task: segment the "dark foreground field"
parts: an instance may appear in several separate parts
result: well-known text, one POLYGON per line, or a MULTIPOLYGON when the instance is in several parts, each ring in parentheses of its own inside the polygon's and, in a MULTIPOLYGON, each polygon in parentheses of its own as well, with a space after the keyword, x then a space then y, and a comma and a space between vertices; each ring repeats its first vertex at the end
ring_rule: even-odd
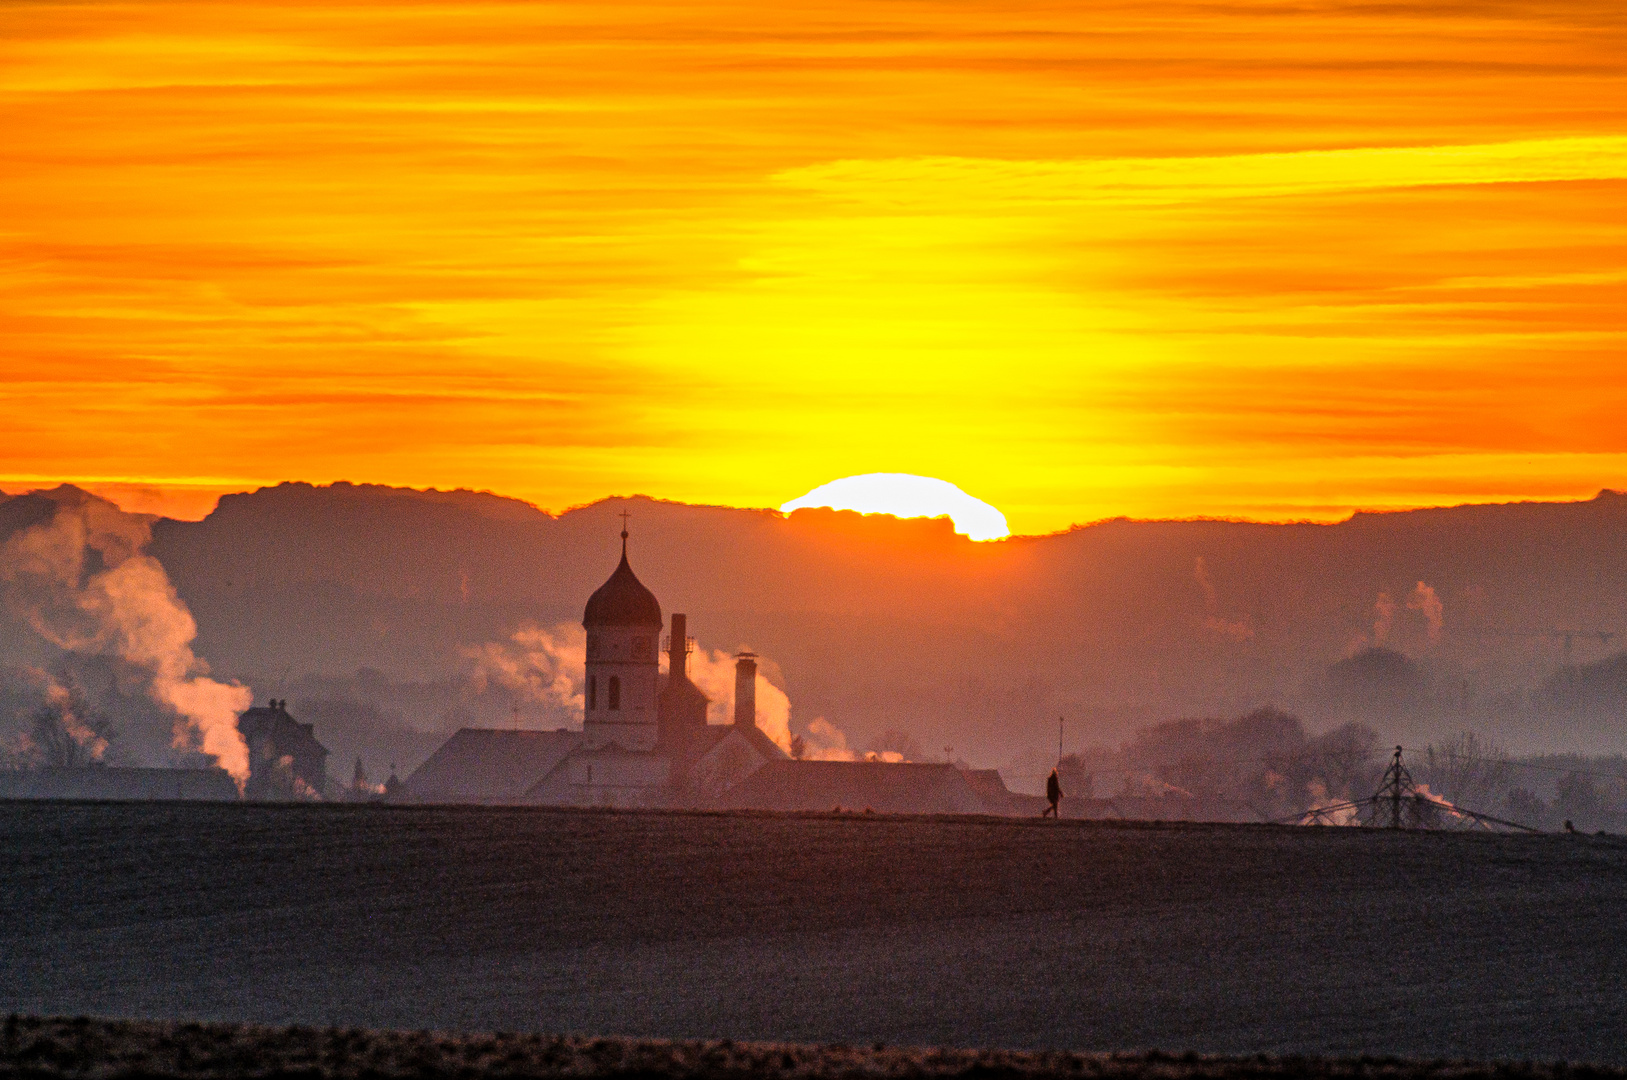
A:
POLYGON ((1627 1062, 1627 843, 1603 837, 1416 834, 1240 826, 1140 826, 1079 822, 648 814, 492 809, 0 803, 0 1011, 233 1020, 272 1024, 1082 1050, 1162 1050, 1627 1062))
POLYGON ((1073 1052, 797 1045, 719 1040, 686 1042, 515 1034, 456 1035, 343 1029, 273 1028, 239 1025, 23 1017, 11 1016, 0 1039, 0 1078, 7 1080, 497 1080, 1229 1080, 1627 1080, 1627 1071, 1618 1067, 1540 1063, 1485 1063, 1374 1058, 1343 1059, 1257 1056, 1229 1058, 1158 1053, 1085 1055, 1073 1052))

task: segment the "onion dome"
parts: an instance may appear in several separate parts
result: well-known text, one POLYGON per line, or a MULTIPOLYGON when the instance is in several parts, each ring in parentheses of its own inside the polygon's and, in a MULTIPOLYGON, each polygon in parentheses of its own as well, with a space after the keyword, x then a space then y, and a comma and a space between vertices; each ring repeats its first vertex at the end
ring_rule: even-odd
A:
POLYGON ((623 533, 624 546, 620 563, 608 580, 592 594, 586 605, 583 621, 584 628, 603 627, 646 627, 656 631, 663 629, 663 620, 658 600, 635 576, 627 559, 625 541, 627 534, 623 533))

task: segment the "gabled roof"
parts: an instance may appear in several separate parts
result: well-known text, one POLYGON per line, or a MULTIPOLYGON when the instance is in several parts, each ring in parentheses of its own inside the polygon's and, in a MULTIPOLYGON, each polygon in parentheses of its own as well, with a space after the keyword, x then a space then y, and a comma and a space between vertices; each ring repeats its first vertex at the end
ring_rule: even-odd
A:
POLYGON ((755 725, 732 725, 734 729, 738 731, 769 761, 784 760, 790 760, 790 756, 764 732, 755 725))
POLYGON ((703 755, 709 752, 733 733, 744 739, 768 761, 790 760, 789 755, 765 733, 754 725, 738 725, 732 724, 708 724, 702 729, 698 739, 697 752, 703 755))
POLYGON ((729 807, 792 810, 868 809, 883 813, 984 813, 989 811, 961 770, 948 764, 806 761, 771 760, 725 795, 724 804, 729 807))
POLYGON ((581 733, 567 730, 545 731, 465 728, 458 731, 405 780, 401 796, 407 801, 423 803, 495 804, 521 801, 528 790, 559 763, 582 739, 581 733))
POLYGON ((267 737, 274 743, 280 753, 293 754, 297 756, 314 755, 325 758, 330 752, 314 737, 314 725, 297 721, 286 710, 257 706, 244 711, 238 716, 237 727, 245 737, 267 737))
POLYGON ((675 678, 669 676, 665 677, 657 698, 663 701, 671 701, 675 704, 682 703, 696 703, 703 707, 710 704, 710 700, 702 690, 686 675, 680 675, 675 678))
POLYGON ((998 771, 994 769, 967 769, 962 772, 968 784, 983 802, 989 813, 1005 814, 1013 812, 1015 799, 1014 794, 1008 789, 998 771))

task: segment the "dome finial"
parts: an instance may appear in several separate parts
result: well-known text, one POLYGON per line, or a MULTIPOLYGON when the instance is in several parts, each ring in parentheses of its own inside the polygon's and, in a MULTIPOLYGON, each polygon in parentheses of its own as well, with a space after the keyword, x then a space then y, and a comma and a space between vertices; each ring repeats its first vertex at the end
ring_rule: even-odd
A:
POLYGON ((619 515, 623 520, 623 527, 620 534, 623 545, 623 555, 625 558, 627 550, 627 542, 629 535, 627 524, 631 512, 624 510, 619 515))

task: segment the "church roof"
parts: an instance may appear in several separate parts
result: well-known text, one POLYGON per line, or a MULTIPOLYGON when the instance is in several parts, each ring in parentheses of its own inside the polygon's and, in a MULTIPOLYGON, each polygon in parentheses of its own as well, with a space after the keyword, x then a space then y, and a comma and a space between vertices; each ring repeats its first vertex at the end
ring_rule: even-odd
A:
POLYGON ((407 778, 403 795, 410 802, 453 804, 495 804, 519 802, 527 790, 572 751, 581 740, 580 732, 462 728, 407 778))
POLYGON ((621 561, 611 576, 588 600, 583 619, 583 627, 614 626, 647 627, 656 630, 663 629, 663 620, 659 603, 654 595, 639 581, 629 565, 624 545, 621 561))

